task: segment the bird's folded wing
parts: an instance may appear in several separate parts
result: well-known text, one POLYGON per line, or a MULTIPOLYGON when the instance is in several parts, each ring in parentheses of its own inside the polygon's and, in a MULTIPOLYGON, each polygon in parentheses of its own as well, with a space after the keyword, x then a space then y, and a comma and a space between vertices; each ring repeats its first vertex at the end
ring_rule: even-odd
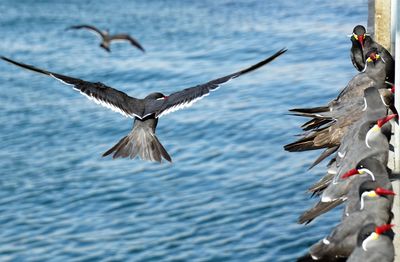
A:
POLYGON ((366 219, 367 221, 368 215, 366 214, 360 213, 360 215, 358 215, 354 214, 354 215, 350 217, 350 216, 343 219, 341 223, 334 228, 328 237, 329 241, 336 243, 340 243, 341 241, 345 240, 346 237, 353 235, 357 235, 362 226, 365 225, 366 219))
POLYGON ((299 217, 298 222, 298 223, 302 224, 304 223, 308 224, 309 223, 318 216, 329 211, 330 210, 344 202, 344 201, 345 200, 340 198, 333 201, 327 202, 319 202, 312 208, 305 212, 299 217))
POLYGON ((207 83, 184 89, 184 90, 173 93, 161 100, 158 100, 158 102, 153 102, 150 104, 146 104, 146 114, 155 112, 157 118, 168 113, 190 106, 195 102, 200 99, 209 94, 209 92, 217 89, 220 85, 229 81, 230 80, 257 69, 270 62, 287 51, 287 49, 282 49, 277 52, 271 56, 264 60, 254 65, 242 70, 232 74, 219 78, 212 80, 207 83))
POLYGON ((5 57, 0 58, 4 60, 13 64, 24 68, 30 70, 50 76, 58 80, 67 85, 71 85, 76 90, 95 102, 122 114, 129 117, 133 117, 136 116, 142 118, 143 109, 144 105, 143 100, 128 96, 128 95, 111 87, 105 85, 99 82, 95 83, 86 81, 79 79, 55 73, 34 67, 26 64, 20 63, 5 57))

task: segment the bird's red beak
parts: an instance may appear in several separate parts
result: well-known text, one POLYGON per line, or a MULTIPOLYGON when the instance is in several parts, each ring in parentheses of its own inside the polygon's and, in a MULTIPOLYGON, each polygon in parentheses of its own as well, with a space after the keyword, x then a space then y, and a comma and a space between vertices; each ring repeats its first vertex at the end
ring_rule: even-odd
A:
POLYGON ((395 192, 394 191, 379 187, 375 189, 375 192, 379 195, 395 195, 395 192))
POLYGON ((357 38, 358 41, 361 45, 363 49, 364 47, 364 37, 366 36, 362 35, 358 35, 357 38))
POLYGON ((392 85, 391 92, 392 93, 394 94, 395 92, 395 85, 392 85))
POLYGON ((389 115, 384 118, 379 119, 377 122, 378 127, 380 128, 386 123, 392 119, 398 116, 396 115, 398 114, 393 114, 389 115))
POLYGON ((391 229, 394 225, 395 224, 382 224, 384 225, 378 226, 375 228, 375 233, 379 235, 380 235, 391 229))
POLYGON ((345 179, 351 176, 356 175, 361 173, 356 169, 352 169, 350 170, 341 176, 342 179, 345 179))
POLYGON ((369 59, 373 59, 371 60, 375 61, 377 60, 377 54, 373 52, 374 53, 371 53, 369 57, 371 58, 369 59))

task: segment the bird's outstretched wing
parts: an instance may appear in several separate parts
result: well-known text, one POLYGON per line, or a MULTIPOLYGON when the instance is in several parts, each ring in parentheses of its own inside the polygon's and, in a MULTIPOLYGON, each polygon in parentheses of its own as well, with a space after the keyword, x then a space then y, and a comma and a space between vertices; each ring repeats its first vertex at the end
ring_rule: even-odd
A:
POLYGON ((33 66, 17 62, 8 58, 1 56, 1 59, 18 66, 32 71, 50 76, 58 80, 67 85, 71 85, 76 90, 95 102, 122 114, 123 115, 129 117, 136 117, 142 118, 142 114, 144 110, 144 104, 143 100, 128 96, 128 95, 111 87, 107 86, 100 82, 95 83, 55 73, 34 67, 33 66))
POLYGON ((70 29, 86 29, 91 31, 100 35, 101 39, 102 38, 104 37, 104 33, 100 30, 94 26, 90 25, 86 25, 85 24, 81 25, 77 25, 68 27, 67 30, 70 29))
POLYGON ((254 65, 242 70, 226 76, 212 80, 204 84, 202 84, 179 91, 171 94, 167 96, 160 100, 146 102, 145 109, 146 114, 151 113, 156 113, 155 117, 159 117, 168 113, 190 106, 195 102, 205 96, 209 94, 210 91, 214 91, 222 84, 227 82, 232 79, 233 79, 257 69, 270 62, 287 51, 287 49, 282 49, 277 52, 271 56, 260 62, 254 65))
POLYGON ((127 34, 115 34, 117 35, 113 35, 110 37, 111 41, 128 41, 134 46, 141 50, 143 52, 145 52, 145 50, 139 42, 135 39, 129 35, 127 34))

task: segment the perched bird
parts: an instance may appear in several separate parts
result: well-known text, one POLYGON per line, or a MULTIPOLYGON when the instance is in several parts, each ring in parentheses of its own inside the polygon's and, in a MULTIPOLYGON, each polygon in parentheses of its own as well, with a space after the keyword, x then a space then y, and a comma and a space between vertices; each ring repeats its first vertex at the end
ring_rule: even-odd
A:
MULTIPOLYGON (((316 131, 335 125, 338 120, 343 117, 347 117, 354 114, 348 110, 357 110, 358 106, 362 101, 360 101, 360 97, 364 89, 370 86, 374 86, 379 89, 384 103, 394 109, 392 103, 393 95, 388 88, 392 87, 392 85, 388 86, 384 80, 385 76, 383 64, 384 63, 375 49, 369 52, 370 57, 367 58, 368 69, 354 77, 336 99, 333 100, 325 106, 310 108, 298 108, 289 110, 294 115, 314 118, 301 126, 304 131, 312 130, 316 131)), ((292 145, 297 145, 295 141, 294 143, 287 145, 287 150, 291 151, 292 145)), ((311 150, 314 148, 308 148, 306 147, 301 150, 311 150)), ((298 150, 297 146, 292 150, 298 150)))
POLYGON ((366 65, 365 70, 361 72, 352 78, 344 89, 340 93, 337 97, 326 105, 318 107, 310 108, 297 108, 289 110, 289 111, 301 116, 312 117, 320 117, 324 113, 332 111, 336 111, 341 108, 347 106, 349 101, 353 100, 356 97, 360 97, 363 95, 363 91, 367 88, 373 86, 379 89, 383 88, 387 88, 385 81, 386 74, 385 69, 385 61, 383 61, 379 53, 375 48, 367 54, 366 65))
MULTIPOLYGON (((330 102, 327 106, 317 108, 322 108, 321 113, 330 111, 333 106, 340 104, 354 104, 354 100, 363 95, 365 89, 372 86, 379 89, 387 87, 386 86, 384 78, 385 78, 384 65, 379 56, 375 52, 371 52, 367 63, 366 70, 354 77, 336 99, 330 102)), ((354 122, 352 118, 353 114, 346 114, 341 117, 337 117, 331 124, 318 129, 306 134, 300 139, 284 146, 285 151, 296 152, 326 148, 330 149, 339 146, 341 139, 345 133, 348 125, 354 122)), ((309 110, 314 114, 318 114, 317 110, 313 109, 294 109, 290 110, 299 114, 305 113, 309 113, 309 110)), ((355 109, 360 108, 357 105, 355 109)))
POLYGON ((366 187, 361 191, 361 195, 363 195, 363 206, 357 211, 344 218, 340 224, 336 226, 330 234, 326 237, 310 247, 309 252, 310 256, 315 260, 319 260, 323 261, 327 258, 344 258, 349 256, 355 248, 357 244, 357 237, 359 232, 363 226, 371 223, 378 224, 384 224, 389 223, 392 217, 389 206, 381 206, 381 202, 379 200, 387 194, 393 194, 393 191, 381 188, 377 188, 373 191, 366 187))
MULTIPOLYGON (((367 102, 371 97, 365 96, 369 99, 366 100, 367 109, 360 119, 347 128, 346 133, 345 133, 337 150, 336 157, 329 162, 328 167, 327 174, 311 187, 308 190, 314 194, 318 194, 324 190, 332 181, 336 175, 336 177, 340 176, 339 172, 344 172, 351 168, 356 164, 355 161, 359 160, 368 155, 382 152, 381 157, 382 162, 386 161, 388 143, 391 133, 391 125, 381 125, 380 131, 382 144, 378 145, 374 150, 371 150, 367 147, 364 152, 359 153, 353 149, 360 149, 359 145, 366 139, 367 132, 370 127, 374 125, 372 122, 368 127, 368 121, 375 121, 370 119, 376 119, 386 114, 386 109, 383 108, 379 110, 379 107, 375 107, 374 103, 367 102), (352 153, 358 156, 356 157, 352 157, 352 153)), ((317 163, 326 156, 324 151, 319 158, 314 163, 311 167, 317 163)), ((370 88, 365 91, 374 91, 370 88)), ((391 117, 395 117, 394 113, 391 117)), ((380 125, 383 124, 381 120, 380 125)), ((367 93, 372 94, 372 92, 367 93)))
POLYGON ((182 108, 190 106, 196 101, 218 88, 221 84, 257 69, 267 64, 287 51, 287 49, 281 49, 273 55, 258 63, 245 69, 223 77, 212 80, 206 83, 175 92, 167 96, 158 92, 150 94, 143 99, 139 99, 134 97, 129 96, 123 92, 119 91, 100 82, 94 83, 37 68, 26 64, 20 63, 5 57, 0 58, 4 60, 20 67, 50 76, 73 88, 97 103, 116 111, 126 116, 134 119, 133 129, 128 135, 124 137, 113 147, 103 154, 104 157, 113 153, 113 158, 124 157, 134 158, 138 155, 141 159, 160 162, 163 158, 171 162, 171 158, 156 136, 155 132, 159 117, 182 108))
POLYGON ((364 40, 366 36, 366 31, 365 27, 361 25, 358 25, 353 28, 352 36, 351 34, 350 38, 352 45, 350 55, 352 63, 354 66, 358 71, 362 71, 364 69, 365 65, 364 43, 364 40))
MULTIPOLYGON (((290 115, 306 117, 311 117, 313 119, 302 125, 303 130, 305 131, 318 129, 319 127, 331 122, 332 125, 334 121, 339 120, 343 118, 347 118, 354 113, 361 113, 365 106, 365 93, 363 97, 359 96, 355 96, 348 101, 346 101, 343 103, 332 103, 327 106, 313 108, 307 109, 294 109, 288 110, 295 112, 290 115), (322 125, 317 125, 315 122, 319 120, 329 120, 322 125), (301 110, 304 110, 304 112, 300 113, 301 110), (313 124, 310 122, 314 122, 313 124)), ((379 95, 377 92, 376 98, 379 97, 383 104, 388 107, 392 106, 394 99, 394 88, 390 86, 386 86, 384 87, 374 87, 378 89, 379 95)))
POLYGON ((395 252, 393 244, 394 233, 391 228, 395 225, 391 224, 383 224, 379 226, 375 224, 371 223, 364 226, 360 231, 357 238, 357 245, 356 247, 348 258, 348 262, 393 262, 394 258, 395 252))
POLYGON ((368 157, 372 157, 376 159, 381 163, 385 165, 387 164, 389 145, 387 138, 382 132, 382 126, 397 115, 390 115, 377 121, 368 121, 364 123, 360 127, 358 140, 362 142, 355 142, 351 148, 350 146, 348 152, 344 153, 343 160, 337 160, 340 162, 340 166, 338 166, 337 171, 330 183, 322 193, 320 201, 313 207, 301 215, 299 219, 299 223, 308 223, 318 216, 332 209, 346 200, 346 195, 349 191, 352 179, 348 179, 345 175, 345 172, 351 169, 355 166, 363 159, 368 157))
POLYGON ((366 54, 373 49, 375 49, 382 55, 382 59, 385 61, 386 75, 386 80, 391 83, 394 83, 394 60, 390 53, 384 47, 373 40, 366 32, 365 26, 358 25, 354 27, 352 34, 350 38, 352 45, 350 54, 352 62, 355 68, 359 71, 363 71, 365 67, 365 62, 366 54))
POLYGON ((364 70, 351 79, 347 86, 341 91, 336 99, 340 101, 350 99, 356 96, 361 96, 364 89, 370 86, 374 86, 378 88, 387 88, 387 84, 385 80, 387 75, 386 74, 386 62, 382 58, 381 53, 377 49, 373 48, 367 54, 367 58, 365 61, 366 64, 364 70))
POLYGON ((134 46, 143 52, 145 52, 145 50, 138 41, 129 35, 127 34, 120 34, 110 35, 108 31, 102 31, 95 27, 91 25, 77 25, 69 27, 68 26, 67 30, 72 29, 84 29, 89 30, 92 32, 96 33, 96 35, 100 36, 102 41, 100 45, 100 47, 101 47, 108 52, 111 52, 110 46, 111 42, 121 41, 130 42, 130 44, 134 46))
MULTIPOLYGON (((365 199, 365 197, 369 194, 365 192, 371 192, 373 189, 379 195, 384 197, 380 198, 379 206, 383 207, 386 210, 390 210, 392 206, 395 193, 392 190, 392 186, 388 176, 387 172, 380 167, 383 165, 372 161, 368 164, 370 165, 369 169, 364 167, 360 163, 359 167, 355 169, 348 172, 348 177, 357 174, 364 174, 368 172, 369 176, 356 176, 356 178, 353 182, 349 191, 346 196, 346 204, 345 208, 343 212, 343 217, 346 217, 359 210, 363 208, 365 199), (370 164, 377 164, 379 167, 375 167, 370 164)), ((365 160, 374 160, 373 158, 369 158, 365 160)))
POLYGON ((376 119, 386 115, 387 113, 387 106, 379 92, 375 87, 368 87, 363 91, 364 95, 363 97, 357 97, 348 103, 348 106, 345 107, 346 110, 342 112, 342 115, 338 115, 333 119, 334 123, 332 125, 314 130, 305 135, 300 139, 283 147, 290 152, 326 148, 310 167, 311 168, 336 151, 341 147, 346 147, 346 141, 353 141, 353 136, 359 127, 360 124, 370 119, 376 119), (341 145, 344 139, 344 145, 341 145))

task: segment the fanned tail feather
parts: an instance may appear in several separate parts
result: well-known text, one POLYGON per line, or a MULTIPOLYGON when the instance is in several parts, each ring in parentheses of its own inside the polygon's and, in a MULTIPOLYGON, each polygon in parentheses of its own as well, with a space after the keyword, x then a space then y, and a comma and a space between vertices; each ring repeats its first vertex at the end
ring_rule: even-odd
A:
POLYGON ((113 153, 113 158, 126 158, 128 157, 132 159, 138 156, 144 160, 154 161, 161 162, 162 158, 166 159, 167 161, 172 162, 171 158, 154 133, 148 130, 146 130, 140 127, 134 127, 130 134, 121 139, 117 144, 103 154, 103 157, 107 156, 113 153))

